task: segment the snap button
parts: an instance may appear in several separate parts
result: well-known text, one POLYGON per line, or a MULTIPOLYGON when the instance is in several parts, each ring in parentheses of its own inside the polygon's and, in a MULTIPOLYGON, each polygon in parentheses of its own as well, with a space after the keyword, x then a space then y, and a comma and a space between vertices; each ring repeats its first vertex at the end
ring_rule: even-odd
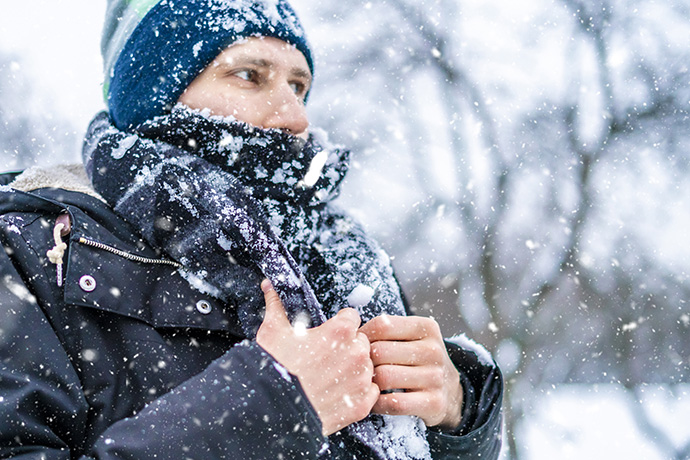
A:
POLYGON ((79 283, 80 286, 83 291, 88 292, 92 292, 96 287, 96 282, 94 278, 89 275, 85 275, 80 278, 79 283))
POLYGON ((199 312, 205 315, 210 313, 212 309, 212 307, 208 301, 204 300, 200 300, 196 303, 196 307, 199 312))
POLYGON ((63 228, 61 229, 60 233, 63 238, 67 236, 71 231, 71 221, 69 215, 69 214, 64 213, 66 214, 61 214, 57 217, 55 225, 62 223, 63 224, 63 228))

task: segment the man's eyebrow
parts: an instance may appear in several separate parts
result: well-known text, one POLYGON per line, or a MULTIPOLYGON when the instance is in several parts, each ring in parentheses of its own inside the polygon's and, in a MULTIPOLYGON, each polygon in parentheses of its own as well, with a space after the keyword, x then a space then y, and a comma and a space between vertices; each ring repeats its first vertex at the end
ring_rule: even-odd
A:
MULTIPOLYGON (((251 65, 258 67, 270 68, 274 66, 272 61, 260 58, 244 57, 236 57, 231 60, 221 61, 220 66, 251 65)), ((290 69, 290 73, 297 77, 304 78, 311 81, 312 77, 311 72, 301 67, 294 67, 290 69)))
POLYGON ((300 67, 295 67, 291 69, 291 73, 296 76, 302 78, 306 79, 310 81, 311 81, 312 77, 311 72, 308 71, 300 67))
POLYGON ((259 67, 272 67, 272 63, 269 61, 264 59, 247 57, 233 57, 233 58, 221 60, 219 64, 221 66, 225 66, 248 65, 246 64, 253 65, 259 67))

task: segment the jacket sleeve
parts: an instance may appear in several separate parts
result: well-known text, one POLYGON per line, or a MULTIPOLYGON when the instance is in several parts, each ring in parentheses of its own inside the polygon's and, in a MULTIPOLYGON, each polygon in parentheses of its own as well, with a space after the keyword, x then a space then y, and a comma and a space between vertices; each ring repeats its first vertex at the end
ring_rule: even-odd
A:
POLYGON ((84 433, 90 422, 90 413, 77 375, 58 338, 36 299, 28 290, 5 252, 0 250, 0 458, 42 458, 49 459, 92 458, 104 459, 181 458, 316 458, 325 440, 320 422, 297 381, 256 344, 243 343, 232 348, 200 373, 149 404, 132 417, 120 420, 107 428, 92 446, 84 445, 84 433))
POLYGON ((248 343, 238 345, 214 362, 203 372, 147 406, 134 417, 117 422, 103 433, 93 450, 94 456, 101 459, 182 458, 188 457, 257 459, 262 458, 316 458, 325 440, 321 433, 321 423, 294 378, 257 345, 248 343))

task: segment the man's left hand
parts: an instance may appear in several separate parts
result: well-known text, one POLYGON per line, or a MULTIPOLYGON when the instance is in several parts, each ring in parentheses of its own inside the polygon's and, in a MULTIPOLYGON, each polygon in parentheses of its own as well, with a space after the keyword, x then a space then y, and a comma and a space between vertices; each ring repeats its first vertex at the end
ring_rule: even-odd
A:
POLYGON ((460 425, 463 393, 458 372, 447 354, 439 326, 434 319, 423 317, 408 317, 383 315, 373 319, 359 329, 368 337, 371 344, 371 358, 375 367, 373 380, 382 392, 372 410, 376 413, 394 415, 415 415, 420 417, 427 426, 439 426, 445 429, 453 429, 460 425), (385 394, 385 390, 404 390, 385 394))

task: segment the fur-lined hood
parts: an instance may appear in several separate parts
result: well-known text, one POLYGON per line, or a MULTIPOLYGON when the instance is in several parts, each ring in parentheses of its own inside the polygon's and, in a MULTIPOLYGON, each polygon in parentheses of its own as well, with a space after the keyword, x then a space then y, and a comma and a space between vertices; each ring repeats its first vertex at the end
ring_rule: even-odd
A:
POLYGON ((57 188, 86 194, 105 202, 105 201, 93 188, 85 170, 83 164, 66 164, 51 166, 35 166, 27 169, 12 181, 9 186, 17 190, 27 192, 43 188, 57 188))

